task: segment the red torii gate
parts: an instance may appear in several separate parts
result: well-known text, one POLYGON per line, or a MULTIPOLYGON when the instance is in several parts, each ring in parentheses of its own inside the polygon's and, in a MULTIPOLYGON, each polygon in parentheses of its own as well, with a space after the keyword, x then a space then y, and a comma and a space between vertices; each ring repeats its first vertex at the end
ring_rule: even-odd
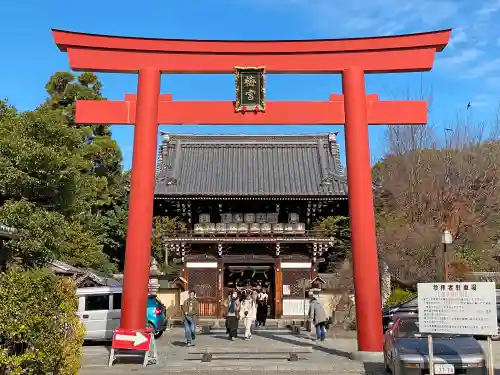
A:
POLYGON ((76 122, 83 124, 135 124, 128 228, 126 245, 122 318, 121 327, 128 329, 144 329, 145 323, 156 161, 158 124, 253 124, 294 125, 345 124, 347 175, 352 237, 353 271, 355 288, 358 348, 362 352, 382 352, 381 307, 369 147, 368 124, 425 124, 427 120, 427 107, 425 101, 379 101, 377 95, 365 95, 364 73, 383 73, 428 71, 432 68, 436 52, 442 51, 449 41, 451 30, 397 36, 332 40, 274 41, 215 41, 118 37, 53 30, 54 39, 60 50, 68 53, 71 68, 76 71, 139 73, 137 95, 126 95, 125 101, 77 101, 76 122), (235 112, 233 102, 193 102, 173 101, 171 95, 160 95, 160 77, 162 73, 234 73, 234 66, 265 66, 267 73, 342 73, 343 95, 332 95, 327 102, 267 102, 266 112, 250 113, 235 112))

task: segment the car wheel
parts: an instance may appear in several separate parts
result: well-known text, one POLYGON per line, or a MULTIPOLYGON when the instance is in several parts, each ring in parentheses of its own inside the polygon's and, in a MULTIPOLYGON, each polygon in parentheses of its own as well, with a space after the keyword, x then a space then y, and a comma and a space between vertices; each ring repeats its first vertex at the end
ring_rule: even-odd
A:
POLYGON ((156 340, 158 339, 162 336, 163 332, 164 331, 160 331, 156 333, 155 332, 154 336, 156 340))

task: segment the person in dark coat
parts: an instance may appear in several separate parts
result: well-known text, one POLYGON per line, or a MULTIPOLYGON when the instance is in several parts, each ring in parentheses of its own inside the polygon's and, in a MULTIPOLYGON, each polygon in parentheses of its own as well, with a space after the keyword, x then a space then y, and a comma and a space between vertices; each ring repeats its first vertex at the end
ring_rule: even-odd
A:
POLYGON ((263 289, 257 293, 257 309, 256 322, 256 326, 260 326, 263 327, 265 326, 268 312, 268 294, 267 294, 265 289, 263 289))
POLYGON ((237 338, 238 327, 238 323, 239 323, 238 319, 240 307, 240 302, 238 298, 238 294, 235 290, 231 295, 226 304, 227 309, 226 314, 226 328, 229 340, 233 341, 236 336, 237 338))

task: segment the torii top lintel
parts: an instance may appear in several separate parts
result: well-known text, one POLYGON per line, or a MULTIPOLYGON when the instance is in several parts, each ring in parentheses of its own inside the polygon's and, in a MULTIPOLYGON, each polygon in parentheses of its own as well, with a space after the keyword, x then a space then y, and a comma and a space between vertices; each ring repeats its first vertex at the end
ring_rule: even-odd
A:
POLYGON ((164 73, 234 73, 234 66, 266 66, 267 73, 339 73, 351 66, 356 66, 369 73, 412 72, 430 70, 433 65, 435 53, 443 50, 450 39, 451 29, 423 33, 391 36, 347 39, 328 39, 292 41, 227 41, 205 40, 159 39, 111 36, 73 32, 52 29, 54 40, 61 51, 67 52, 72 70, 80 71, 135 73, 144 68, 155 68, 164 73))

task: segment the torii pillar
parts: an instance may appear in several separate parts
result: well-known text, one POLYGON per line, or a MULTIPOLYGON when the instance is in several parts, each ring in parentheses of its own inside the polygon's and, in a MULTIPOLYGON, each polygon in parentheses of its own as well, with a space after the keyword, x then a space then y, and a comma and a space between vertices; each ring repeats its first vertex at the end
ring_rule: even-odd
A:
POLYGON ((431 70, 436 52, 443 50, 449 41, 451 30, 386 37, 337 40, 275 41, 214 41, 128 38, 53 30, 54 38, 61 51, 67 52, 73 70, 84 71, 139 73, 137 100, 128 94, 125 101, 76 101, 76 122, 83 124, 135 124, 131 187, 125 265, 122 317, 122 328, 139 330, 145 327, 155 175, 158 124, 187 124, 320 125, 345 124, 349 206, 351 220, 353 264, 356 304, 358 347, 361 354, 381 353, 383 344, 380 290, 374 216, 368 131, 368 125, 425 124, 427 120, 427 107, 424 101, 379 101, 377 96, 365 95, 364 74, 372 73, 417 72, 431 70), (268 73, 342 73, 343 96, 335 95, 325 102, 269 102, 265 113, 235 113, 233 102, 175 102, 168 96, 160 95, 160 73, 234 73, 234 66, 259 66, 264 64, 268 73))

